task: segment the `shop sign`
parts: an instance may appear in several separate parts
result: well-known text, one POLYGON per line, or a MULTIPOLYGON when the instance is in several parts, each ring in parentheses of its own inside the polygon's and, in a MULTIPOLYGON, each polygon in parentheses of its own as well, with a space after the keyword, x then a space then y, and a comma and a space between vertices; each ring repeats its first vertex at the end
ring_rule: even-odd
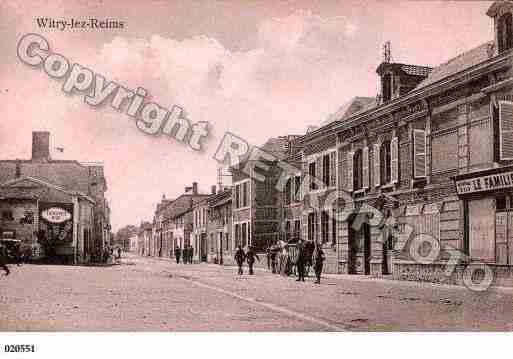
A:
POLYGON ((67 221, 71 219, 71 213, 66 210, 62 208, 56 207, 52 207, 42 211, 41 216, 46 220, 51 223, 61 223, 67 221))
POLYGON ((39 228, 44 231, 46 238, 51 241, 58 242, 71 242, 73 237, 73 204, 69 203, 61 203, 39 202, 39 215, 40 219, 39 224, 39 228))
POLYGON ((508 172, 490 175, 483 176, 470 179, 460 180, 456 181, 457 192, 459 195, 475 193, 488 191, 497 190, 508 188, 513 188, 513 171, 508 172))

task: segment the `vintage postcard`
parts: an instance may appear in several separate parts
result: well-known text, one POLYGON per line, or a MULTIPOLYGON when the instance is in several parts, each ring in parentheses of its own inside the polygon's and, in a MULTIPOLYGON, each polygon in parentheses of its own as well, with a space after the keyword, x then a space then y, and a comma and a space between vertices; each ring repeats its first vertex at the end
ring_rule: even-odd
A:
MULTIPOLYGON (((277 1, 251 0, 201 1, 3 0, 0 4, 0 116, 0 332, 6 332, 260 332, 364 332, 513 331, 513 1, 277 1)), ((32 341, 5 340, 0 350, 8 358, 38 352, 32 341)))

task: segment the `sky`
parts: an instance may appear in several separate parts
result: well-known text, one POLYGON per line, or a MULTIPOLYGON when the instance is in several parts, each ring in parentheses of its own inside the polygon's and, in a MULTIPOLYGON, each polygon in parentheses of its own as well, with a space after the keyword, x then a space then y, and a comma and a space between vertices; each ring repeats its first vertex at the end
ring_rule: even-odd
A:
POLYGON ((382 44, 391 40, 392 61, 419 65, 436 66, 459 54, 493 38, 492 21, 484 14, 492 2, 382 1, 224 1, 89 1, 84 0, 30 1, 26 2, 3 0, 0 4, 0 101, 0 147, 2 159, 30 158, 32 130, 51 131, 51 146, 65 148, 63 153, 54 151, 51 158, 104 162, 113 230, 128 224, 138 225, 142 220, 152 220, 156 204, 164 193, 168 199, 178 197, 194 180, 205 193, 216 181, 217 164, 213 156, 225 132, 230 131, 253 145, 262 144, 270 137, 292 134, 304 134, 308 126, 319 124, 354 96, 376 96, 378 79, 375 71, 382 59, 382 44), (84 94, 67 95, 61 89, 63 81, 51 78, 43 70, 23 64, 16 56, 17 42, 26 33, 36 33, 46 37, 52 51, 130 89, 145 88, 153 101, 164 107, 181 106, 191 122, 209 121, 210 133, 203 143, 204 151, 197 152, 172 138, 162 135, 150 136, 140 131, 132 118, 107 106, 93 107, 84 104, 84 94), (124 29, 82 30, 39 29, 36 19, 46 17, 56 19, 90 19, 124 21, 124 29))

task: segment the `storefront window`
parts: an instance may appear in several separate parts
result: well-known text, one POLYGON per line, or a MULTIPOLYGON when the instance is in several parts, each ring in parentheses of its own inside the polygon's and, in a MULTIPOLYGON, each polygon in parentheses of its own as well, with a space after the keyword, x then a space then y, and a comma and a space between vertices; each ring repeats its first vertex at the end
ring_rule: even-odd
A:
POLYGON ((483 199, 472 200, 468 202, 469 239, 470 251, 471 258, 489 261, 495 261, 495 198, 485 198, 483 199))

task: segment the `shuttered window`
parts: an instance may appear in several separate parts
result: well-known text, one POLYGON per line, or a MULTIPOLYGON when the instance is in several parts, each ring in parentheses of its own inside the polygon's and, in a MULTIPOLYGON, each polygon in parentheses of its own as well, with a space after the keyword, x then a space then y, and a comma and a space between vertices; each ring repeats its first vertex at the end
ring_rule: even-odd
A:
POLYGON ((513 160, 513 103, 505 101, 499 101, 499 125, 500 147, 500 160, 513 160))
POLYGON ((362 153, 362 188, 366 188, 365 189, 369 188, 369 172, 370 174, 369 167, 369 149, 367 146, 363 148, 362 153))
POLYGON ((354 176, 353 172, 354 162, 354 152, 350 151, 347 155, 347 190, 351 192, 353 191, 354 176))
POLYGON ((414 160, 413 162, 414 166, 414 178, 422 178, 426 177, 426 132, 423 130, 414 130, 413 134, 414 160))
POLYGON ((330 184, 330 178, 331 178, 330 174, 331 170, 330 160, 330 156, 331 155, 327 154, 322 157, 323 169, 323 174, 322 178, 323 182, 326 186, 329 186, 330 184))
POLYGON ((315 180, 316 170, 316 163, 314 162, 310 163, 309 164, 309 174, 310 186, 310 190, 314 190, 318 188, 317 187, 315 180))
POLYGON ((390 142, 390 170, 391 182, 396 184, 399 180, 399 144, 398 137, 394 137, 390 142))
POLYGON ((381 183, 380 180, 380 157, 381 159, 380 152, 380 145, 376 143, 373 147, 374 147, 374 151, 373 155, 374 161, 374 185, 375 187, 379 187, 381 183))
POLYGON ((330 186, 336 186, 336 153, 335 151, 330 153, 330 163, 331 169, 330 174, 330 186))
POLYGON ((319 189, 319 185, 322 178, 323 168, 322 163, 323 165, 322 157, 317 157, 316 161, 315 159, 316 165, 316 172, 315 176, 317 185, 316 184, 316 189, 319 189))

